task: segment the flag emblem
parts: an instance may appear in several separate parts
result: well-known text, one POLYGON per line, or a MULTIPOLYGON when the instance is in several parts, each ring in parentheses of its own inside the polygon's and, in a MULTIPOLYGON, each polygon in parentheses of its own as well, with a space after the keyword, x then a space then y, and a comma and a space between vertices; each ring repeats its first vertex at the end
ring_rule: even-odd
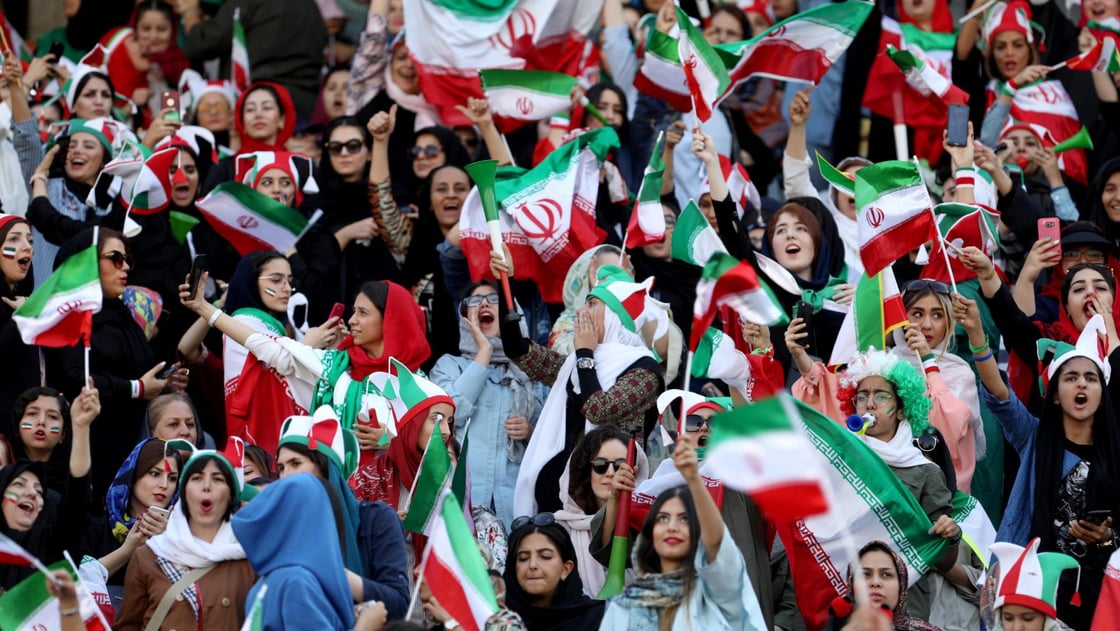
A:
POLYGON ((240 227, 244 229, 250 229, 255 228, 259 226, 259 222, 253 217, 249 215, 242 215, 238 217, 237 222, 240 227))
POLYGON ((881 208, 877 207, 870 207, 866 212, 867 223, 874 228, 878 228, 882 223, 885 218, 885 214, 881 208))

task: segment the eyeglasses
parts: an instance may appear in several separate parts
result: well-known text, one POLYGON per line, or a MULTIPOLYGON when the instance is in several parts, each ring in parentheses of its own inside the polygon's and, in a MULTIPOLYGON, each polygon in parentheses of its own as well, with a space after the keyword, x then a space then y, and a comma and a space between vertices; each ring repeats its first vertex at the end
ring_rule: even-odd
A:
POLYGON ((1105 259, 1105 254, 1100 250, 1092 249, 1086 250, 1067 250, 1062 252, 1063 260, 1070 261, 1084 260, 1090 263, 1103 263, 1105 259))
POLYGON ((489 293, 491 294, 479 295, 474 295, 463 298, 462 303, 464 307, 476 307, 480 305, 484 302, 494 305, 498 305, 500 299, 498 293, 489 293))
POLYGON ((553 513, 546 512, 542 512, 531 517, 527 516, 522 516, 518 517, 512 522, 510 532, 511 534, 530 524, 539 527, 543 527, 551 525, 555 523, 555 518, 553 513))
POLYGON ((691 433, 700 431, 705 426, 710 429, 711 425, 710 418, 706 418, 699 415, 692 414, 694 415, 687 415, 685 421, 685 427, 686 431, 691 433))
POLYGON ((859 392, 852 400, 854 405, 858 407, 860 406, 877 408, 880 406, 888 404, 896 398, 892 394, 885 392, 877 392, 873 393, 859 392))
POLYGON ((296 282, 293 276, 285 276, 281 274, 273 274, 269 275, 263 275, 259 277, 259 280, 263 280, 273 285, 278 285, 287 284, 293 291, 296 287, 296 282))
POLYGON ((110 261, 114 268, 118 270, 124 269, 123 268, 126 263, 131 268, 134 262, 134 256, 130 253, 123 253, 115 250, 101 255, 99 258, 110 261))
POLYGON ((950 289, 948 285, 940 281, 927 279, 919 279, 908 282, 904 287, 904 292, 920 292, 928 289, 939 294, 946 295, 950 295, 950 289))
POLYGON ((937 448, 939 441, 936 435, 924 433, 912 439, 913 445, 924 453, 931 453, 937 448))
POLYGON ((356 154, 360 152, 364 145, 363 141, 359 139, 352 139, 344 143, 336 141, 331 141, 326 144, 326 148, 329 154, 333 156, 338 156, 344 154, 356 154))
POLYGON ((219 102, 208 105, 199 105, 196 109, 196 113, 215 114, 224 113, 230 110, 228 103, 223 102, 219 102))
POLYGON ((596 457, 591 462, 591 469, 597 474, 602 475, 607 473, 612 466, 615 473, 621 470, 621 466, 626 463, 626 459, 618 459, 611 461, 601 457, 596 457))
POLYGON ((414 160, 418 159, 422 157, 433 158, 443 151, 442 147, 435 145, 427 145, 421 146, 417 145, 410 148, 410 154, 414 160))

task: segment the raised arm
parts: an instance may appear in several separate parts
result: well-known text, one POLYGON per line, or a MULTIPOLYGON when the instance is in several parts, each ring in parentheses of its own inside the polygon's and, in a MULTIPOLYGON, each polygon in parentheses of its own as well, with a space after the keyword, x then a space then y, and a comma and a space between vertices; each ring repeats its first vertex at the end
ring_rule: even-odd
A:
POLYGON ((959 294, 954 294, 952 299, 954 317, 957 323, 967 330, 970 347, 978 350, 973 353, 973 359, 983 385, 988 392, 1001 401, 1007 401, 1010 397, 1010 392, 1000 373, 995 357, 995 350, 991 349, 983 327, 979 311, 976 302, 959 294))
POLYGON ((499 161, 499 165, 513 164, 513 160, 508 147, 496 127, 490 109, 489 100, 470 97, 466 106, 457 105, 456 109, 480 129, 490 157, 499 161))
POLYGON ((706 553, 706 558, 709 563, 714 562, 721 546, 724 532, 724 524, 719 510, 704 484, 698 469, 698 458, 694 444, 695 440, 691 435, 685 434, 679 438, 673 452, 674 464, 685 480, 694 502, 700 527, 701 540, 706 553))

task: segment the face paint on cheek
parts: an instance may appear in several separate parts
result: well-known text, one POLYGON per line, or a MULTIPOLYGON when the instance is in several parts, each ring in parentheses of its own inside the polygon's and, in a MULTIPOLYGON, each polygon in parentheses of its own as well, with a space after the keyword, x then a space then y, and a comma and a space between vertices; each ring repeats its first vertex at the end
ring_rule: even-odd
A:
POLYGON ((29 422, 21 422, 20 424, 20 428, 23 429, 27 429, 29 430, 33 428, 33 424, 29 422))
POLYGON ((17 252, 17 248, 13 246, 3 246, 2 250, 2 254, 4 258, 15 259, 17 252))
POLYGON ((279 293, 274 289, 267 287, 263 289, 264 293, 272 297, 276 297, 279 293))
POLYGON ((48 427, 48 431, 51 435, 52 434, 56 435, 61 433, 61 426, 50 426, 48 427))
POLYGON ((13 491, 9 491, 4 493, 4 500, 13 503, 13 504, 18 503, 19 494, 13 491))

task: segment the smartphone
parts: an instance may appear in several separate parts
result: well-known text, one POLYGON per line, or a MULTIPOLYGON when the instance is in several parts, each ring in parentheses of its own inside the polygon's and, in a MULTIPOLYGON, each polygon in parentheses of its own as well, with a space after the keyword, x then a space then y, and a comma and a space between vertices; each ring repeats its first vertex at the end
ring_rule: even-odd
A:
MULTIPOLYGON (((1060 222, 1058 218, 1051 217, 1047 218, 1039 218, 1037 225, 1038 236, 1039 240, 1049 237, 1052 243, 1056 243, 1060 244, 1061 240, 1060 222)), ((1057 257, 1061 256, 1060 246, 1057 252, 1057 257)))
POLYGON ((1081 518, 1083 520, 1099 526, 1104 524, 1107 519, 1111 517, 1111 511, 1107 509, 1103 510, 1098 510, 1088 511, 1086 515, 1081 518))
POLYGON ((154 512, 165 517, 169 515, 170 509, 154 506, 148 506, 149 510, 154 512))
POLYGON ((950 105, 948 111, 947 138, 947 144, 950 146, 967 146, 968 140, 969 107, 964 105, 950 105))
POLYGON ((811 323, 813 312, 812 306, 808 303, 804 301, 799 301, 795 308, 795 318, 801 318, 805 324, 807 329, 811 323))
POLYGON ((54 61, 50 65, 55 65, 62 59, 65 47, 63 42, 59 41, 51 42, 47 55, 54 55, 54 61))
POLYGON ((333 306, 328 317, 328 321, 333 318, 343 318, 345 310, 345 306, 343 303, 339 303, 335 302, 333 306))
POLYGON ((191 288, 191 297, 197 295, 202 276, 204 272, 208 271, 208 262, 205 254, 197 254, 193 260, 189 280, 189 284, 191 288))
POLYGON ((65 169, 66 158, 67 156, 70 139, 68 130, 67 135, 59 138, 57 143, 59 150, 55 156, 49 168, 48 177, 53 178, 65 177, 66 174, 65 169))
POLYGON ((168 365, 156 375, 156 379, 163 380, 169 378, 174 372, 180 368, 180 365, 177 363, 173 363, 168 365))
POLYGON ((164 120, 181 121, 180 108, 180 96, 178 91, 162 91, 160 98, 160 109, 172 108, 174 110, 168 113, 164 116, 164 120))

